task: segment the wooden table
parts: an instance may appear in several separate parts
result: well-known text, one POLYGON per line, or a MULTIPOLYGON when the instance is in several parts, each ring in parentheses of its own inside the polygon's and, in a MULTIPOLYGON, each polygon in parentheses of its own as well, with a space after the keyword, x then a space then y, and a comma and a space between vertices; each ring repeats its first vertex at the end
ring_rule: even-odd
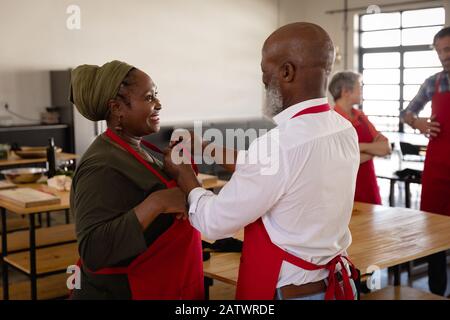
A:
POLYGON ((441 300, 448 301, 448 299, 442 296, 437 295, 409 287, 394 286, 388 286, 384 288, 361 296, 361 300, 441 300))
POLYGON ((383 132, 383 133, 389 140, 391 142, 397 143, 404 142, 408 143, 425 148, 429 145, 428 144, 429 140, 422 134, 409 133, 389 132, 383 132))
MULTIPOLYGON (((22 165, 35 164, 39 164, 46 163, 47 159, 46 158, 24 159, 19 157, 12 152, 11 152, 9 157, 7 158, 9 159, 0 160, 0 168, 18 166, 22 165)), ((56 160, 59 161, 63 162, 72 160, 76 160, 79 156, 75 154, 67 153, 61 152, 63 153, 57 153, 56 156, 56 160)))
MULTIPOLYGON (((0 200, 2 235, 2 257, 1 261, 3 265, 3 299, 8 301, 9 295, 9 290, 8 267, 12 267, 30 277, 31 293, 31 300, 37 300, 37 280, 47 276, 57 275, 70 265, 76 262, 77 248, 75 233, 73 226, 61 226, 52 230, 54 234, 49 235, 37 244, 36 237, 39 241, 40 230, 36 230, 36 215, 45 212, 63 211, 66 212, 66 222, 69 223, 68 218, 68 211, 70 207, 69 196, 69 192, 62 191, 58 191, 43 184, 25 184, 18 187, 28 187, 52 193, 59 196, 61 200, 60 204, 24 208, 6 201, 0 200), (6 211, 22 216, 23 214, 29 218, 29 241, 28 252, 14 253, 14 260, 8 257, 8 248, 11 252, 11 247, 8 242, 6 211), (48 258, 49 263, 36 265, 37 257, 48 258)), ((218 180, 212 183, 210 182, 203 186, 208 189, 221 188, 227 181, 218 180)))
MULTIPOLYGON (((403 208, 397 208, 373 205, 355 202, 350 225, 353 240, 348 253, 355 266, 364 274, 374 266, 382 269, 399 265, 406 262, 433 254, 450 248, 450 217, 403 208)), ((204 273, 206 277, 235 285, 237 283, 240 253, 212 253, 210 259, 204 262, 204 273)), ((242 233, 237 237, 242 239, 242 233)))
MULTIPOLYGON (((40 206, 25 208, 3 200, 0 200, 2 231, 2 260, 3 268, 2 272, 3 278, 3 300, 9 300, 9 290, 8 267, 11 266, 25 274, 30 278, 31 290, 31 300, 37 300, 37 283, 38 277, 43 277, 48 275, 57 274, 53 271, 49 272, 37 270, 36 257, 36 250, 39 249, 36 245, 36 215, 46 212, 62 211, 66 212, 66 219, 70 208, 69 199, 69 192, 61 192, 42 184, 24 184, 19 187, 28 187, 52 193, 59 196, 62 200, 59 204, 40 206), (17 261, 11 261, 8 255, 8 246, 7 219, 6 215, 7 211, 11 213, 23 216, 27 216, 29 220, 29 252, 16 254, 15 257, 24 263, 17 263, 17 261)), ((46 255, 51 250, 48 247, 41 252, 46 255)), ((74 242, 75 239, 65 242, 67 243, 74 242)), ((61 270, 56 271, 61 273, 61 270)))

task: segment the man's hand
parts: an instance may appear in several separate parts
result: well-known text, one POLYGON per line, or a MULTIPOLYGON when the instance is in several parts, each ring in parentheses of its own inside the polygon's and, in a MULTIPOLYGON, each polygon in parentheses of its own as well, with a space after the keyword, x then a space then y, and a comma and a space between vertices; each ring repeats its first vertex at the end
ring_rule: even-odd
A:
POLYGON ((188 151, 184 147, 180 140, 180 142, 171 142, 171 146, 164 150, 164 171, 172 177, 173 179, 178 180, 180 175, 187 175, 191 171, 193 172, 191 161, 191 157, 188 151))
POLYGON ((183 147, 181 144, 176 144, 173 148, 169 148, 164 151, 164 168, 165 172, 169 174, 172 178, 176 180, 179 187, 188 195, 192 189, 197 187, 201 187, 197 179, 194 171, 191 164, 191 158, 188 152, 183 147))
POLYGON ((432 115, 431 118, 417 118, 411 122, 411 126, 416 129, 418 130, 427 137, 431 139, 437 137, 441 130, 440 129, 440 123, 436 121, 434 121, 436 117, 435 115, 432 115))
POLYGON ((201 155, 204 147, 204 143, 201 137, 195 134, 192 130, 180 129, 176 129, 172 134, 172 139, 170 142, 169 147, 173 148, 177 144, 181 143, 186 150, 188 150, 191 155, 201 155))

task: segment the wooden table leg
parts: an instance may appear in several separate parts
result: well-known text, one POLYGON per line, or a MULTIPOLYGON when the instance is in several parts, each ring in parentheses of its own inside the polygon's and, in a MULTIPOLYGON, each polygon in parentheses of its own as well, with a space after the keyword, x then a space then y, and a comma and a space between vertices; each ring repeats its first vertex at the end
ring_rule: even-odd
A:
POLYGON ((411 208, 411 196, 410 187, 410 183, 409 181, 405 181, 405 207, 407 208, 411 208))
POLYGON ((47 212, 46 215, 47 223, 47 227, 51 227, 51 216, 50 212, 47 212))
POLYGON ((394 281, 394 286, 400 286, 401 282, 401 278, 400 265, 397 265, 393 267, 394 281))
POLYGON ((204 284, 205 296, 205 300, 209 300, 210 297, 209 292, 210 286, 214 285, 213 284, 213 279, 212 279, 208 277, 204 277, 204 284))
POLYGON ((390 179, 390 185, 389 202, 389 206, 394 207, 395 205, 395 181, 394 179, 390 179))
POLYGON ((66 209, 65 212, 65 218, 66 224, 69 224, 70 222, 70 213, 69 209, 66 209))
POLYGON ((30 271, 31 293, 31 299, 33 300, 37 300, 37 281, 36 258, 36 249, 35 226, 35 214, 31 214, 30 213, 29 218, 30 227, 29 232, 30 257, 30 271))
POLYGON ((3 292, 3 300, 9 300, 9 285, 8 268, 8 264, 4 262, 4 257, 6 257, 7 253, 7 223, 6 210, 5 208, 1 208, 1 216, 2 234, 1 239, 2 237, 2 253, 1 258, 2 270, 3 292))

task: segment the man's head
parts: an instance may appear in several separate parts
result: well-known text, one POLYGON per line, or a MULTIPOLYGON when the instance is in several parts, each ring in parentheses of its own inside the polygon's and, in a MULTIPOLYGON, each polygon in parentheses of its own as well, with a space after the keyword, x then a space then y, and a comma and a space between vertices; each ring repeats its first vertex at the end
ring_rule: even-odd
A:
POLYGON ((441 30, 435 35, 433 43, 434 46, 441 62, 445 71, 450 72, 450 27, 446 27, 441 30))
POLYGON ((345 71, 343 72, 339 72, 335 74, 330 82, 329 87, 329 91, 333 98, 336 103, 340 100, 344 100, 352 104, 360 104, 362 99, 362 78, 361 74, 350 71, 345 71))
POLYGON ((315 24, 299 22, 283 26, 270 35, 263 45, 261 66, 263 74, 263 82, 266 88, 267 98, 265 114, 272 117, 289 106, 309 99, 326 97, 327 80, 333 65, 335 54, 333 42, 325 30, 315 24))

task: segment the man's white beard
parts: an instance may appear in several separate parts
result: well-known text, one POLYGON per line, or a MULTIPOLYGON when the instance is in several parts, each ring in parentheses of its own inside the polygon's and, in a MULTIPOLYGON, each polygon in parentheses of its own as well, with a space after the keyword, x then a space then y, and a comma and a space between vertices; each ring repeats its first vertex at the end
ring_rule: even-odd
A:
POLYGON ((264 105, 263 110, 263 114, 268 117, 272 118, 283 110, 283 101, 279 86, 273 81, 271 81, 271 82, 266 90, 266 96, 264 105))

